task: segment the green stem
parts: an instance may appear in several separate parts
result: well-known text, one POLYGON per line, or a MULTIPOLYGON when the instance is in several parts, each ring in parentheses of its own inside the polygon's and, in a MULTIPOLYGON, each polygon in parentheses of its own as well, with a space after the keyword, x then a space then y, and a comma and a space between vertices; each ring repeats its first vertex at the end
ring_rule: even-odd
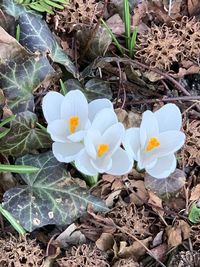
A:
POLYGON ((21 235, 25 235, 26 233, 26 231, 24 229, 16 220, 9 212, 2 207, 2 204, 0 204, 0 212, 10 223, 17 232, 21 235))

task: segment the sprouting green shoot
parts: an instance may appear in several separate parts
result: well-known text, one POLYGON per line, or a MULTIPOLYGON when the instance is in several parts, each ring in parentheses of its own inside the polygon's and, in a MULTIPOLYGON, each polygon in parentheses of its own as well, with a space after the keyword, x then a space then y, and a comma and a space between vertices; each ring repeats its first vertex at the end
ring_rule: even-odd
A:
POLYGON ((61 90, 60 88, 61 93, 65 96, 67 94, 67 90, 61 78, 60 81, 59 79, 61 90))
POLYGON ((131 38, 130 40, 131 28, 131 18, 130 13, 129 2, 128 0, 124 0, 123 7, 124 15, 123 13, 124 17, 125 33, 126 43, 126 47, 130 52, 131 38))
POLYGON ((130 57, 132 58, 134 54, 135 50, 136 41, 138 29, 136 28, 135 28, 132 34, 130 45, 129 54, 130 57))
POLYGON ((105 27, 112 38, 113 41, 118 49, 121 53, 122 54, 124 54, 124 49, 122 49, 122 47, 114 35, 112 31, 108 26, 105 21, 101 18, 101 21, 104 26, 105 27))
POLYGON ((0 172, 7 172, 22 173, 31 173, 39 171, 40 169, 36 167, 31 166, 19 165, 12 165, 0 164, 0 172))
POLYGON ((20 37, 20 26, 21 25, 17 24, 16 29, 16 39, 19 43, 20 37))

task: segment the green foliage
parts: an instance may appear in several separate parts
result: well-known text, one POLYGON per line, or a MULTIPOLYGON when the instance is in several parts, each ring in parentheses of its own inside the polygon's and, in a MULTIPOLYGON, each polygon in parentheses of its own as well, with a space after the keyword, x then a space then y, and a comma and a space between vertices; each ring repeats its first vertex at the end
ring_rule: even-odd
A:
POLYGON ((51 152, 47 152, 39 155, 26 155, 18 159, 16 163, 19 165, 29 165, 31 164, 40 169, 37 173, 31 174, 22 174, 21 177, 26 184, 8 190, 4 195, 4 200, 3 207, 11 213, 21 224, 26 230, 30 231, 48 224, 67 225, 71 223, 80 216, 86 212, 88 204, 92 204, 94 209, 97 211, 108 211, 108 210, 103 201, 100 199, 91 195, 88 190, 75 184, 67 174, 64 163, 61 163, 56 160, 51 152))
POLYGON ((199 223, 200 221, 200 208, 195 205, 197 204, 193 204, 191 209, 189 213, 189 217, 188 217, 190 222, 195 223, 199 223))
POLYGON ((46 12, 50 14, 54 14, 53 10, 56 8, 61 10, 64 9, 64 4, 68 3, 68 1, 66 0, 15 0, 16 3, 30 8, 39 12, 46 12))
POLYGON ((5 137, 3 137, 0 141, 0 153, 4 155, 8 155, 15 156, 23 155, 27 153, 29 153, 36 149, 47 148, 51 146, 51 140, 48 134, 41 129, 37 128, 37 118, 35 114, 29 111, 28 111, 17 114, 16 118, 12 121, 10 126, 10 130, 5 137))
MULTIPOLYGON (((130 11, 129 0, 124 0, 123 5, 123 15, 125 30, 125 34, 126 48, 128 51, 129 55, 131 58, 133 57, 136 43, 137 35, 137 28, 135 28, 131 36, 131 18, 130 11)), ((125 54, 125 50, 119 42, 115 36, 112 32, 112 30, 111 30, 103 19, 101 19, 101 21, 104 26, 107 30, 111 36, 113 41, 120 52, 121 54, 125 54)))

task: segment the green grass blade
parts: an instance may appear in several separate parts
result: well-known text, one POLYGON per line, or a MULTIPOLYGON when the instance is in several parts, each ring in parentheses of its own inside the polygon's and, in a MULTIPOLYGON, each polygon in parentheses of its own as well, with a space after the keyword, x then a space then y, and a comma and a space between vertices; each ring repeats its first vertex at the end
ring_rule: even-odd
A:
POLYGON ((124 19, 125 29, 126 43, 126 47, 129 51, 130 53, 130 43, 131 39, 130 41, 131 31, 131 20, 130 11, 129 2, 128 0, 124 0, 124 11, 123 9, 124 13, 124 19))
POLYGON ((10 223, 17 232, 21 235, 25 235, 26 233, 26 231, 24 229, 11 214, 6 210, 2 207, 2 204, 0 204, 0 212, 10 223))
POLYGON ((11 129, 6 129, 6 130, 0 133, 0 139, 7 135, 10 130, 11 129))
POLYGON ((131 58, 133 57, 135 50, 136 40, 137 38, 138 28, 136 27, 133 32, 132 35, 131 39, 130 46, 129 54, 131 58))
POLYGON ((46 133, 47 133, 47 129, 42 125, 40 123, 36 122, 36 125, 42 130, 46 133))
POLYGON ((61 78, 60 81, 59 79, 61 90, 60 88, 61 93, 65 96, 67 94, 67 90, 61 78))
POLYGON ((10 165, 0 164, 0 172, 7 172, 22 173, 31 173, 39 171, 40 169, 36 167, 31 166, 15 165, 10 165))
POLYGON ((16 115, 13 115, 5 119, 0 123, 0 127, 2 127, 6 124, 10 122, 15 119, 16 115))
POLYGON ((19 43, 20 37, 20 26, 21 25, 17 24, 16 29, 16 39, 19 43))
POLYGON ((41 1, 45 3, 50 7, 61 9, 63 9, 65 8, 61 5, 57 3, 50 0, 43 0, 41 1))
POLYGON ((113 41, 118 49, 121 53, 122 54, 124 54, 124 52, 120 44, 114 35, 112 31, 108 26, 105 21, 101 18, 101 21, 104 26, 107 30, 108 32, 111 36, 113 41))

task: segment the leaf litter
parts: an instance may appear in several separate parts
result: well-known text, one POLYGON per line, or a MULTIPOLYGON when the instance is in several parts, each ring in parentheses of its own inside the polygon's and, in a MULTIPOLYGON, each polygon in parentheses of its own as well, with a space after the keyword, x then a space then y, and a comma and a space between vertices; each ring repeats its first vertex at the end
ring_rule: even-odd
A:
POLYGON ((2 176, 6 184, 0 183, 1 197, 7 210, 12 211, 17 219, 24 222, 23 226, 33 233, 24 239, 12 236, 6 236, 5 232, 13 232, 6 222, 1 223, 1 235, 0 266, 7 266, 92 266, 137 267, 148 266, 198 266, 200 257, 199 252, 200 237, 199 232, 200 207, 199 128, 200 109, 199 104, 199 54, 200 44, 199 31, 200 19, 199 1, 174 1, 156 0, 130 1, 132 20, 131 31, 137 27, 139 32, 136 44, 135 59, 120 54, 106 29, 101 26, 100 20, 102 16, 118 39, 121 46, 125 46, 123 14, 123 1, 93 1, 73 0, 66 4, 64 10, 56 10, 54 15, 46 15, 46 19, 36 12, 10 0, 0 2, 0 86, 2 98, 0 109, 2 119, 15 113, 15 120, 3 127, 12 129, 0 140, 1 163, 29 163, 34 166, 41 165, 45 167, 39 175, 44 178, 41 184, 35 174, 2 176), (51 146, 51 141, 47 133, 39 125, 45 125, 40 104, 43 97, 48 90, 59 91, 59 77, 63 80, 67 91, 79 88, 91 100, 104 97, 113 101, 119 120, 124 124, 125 128, 136 127, 140 124, 142 112, 147 109, 155 110, 167 102, 175 102, 182 110, 184 117, 183 131, 186 135, 186 142, 179 154, 177 170, 165 181, 155 179, 133 169, 128 176, 118 177, 110 175, 103 175, 96 186, 90 190, 79 181, 80 176, 72 166, 57 163, 48 150, 51 146), (20 27, 19 43, 16 39, 14 23, 20 27), (76 195, 84 195, 84 202, 80 202, 76 195), (49 256, 45 260, 45 249, 49 256), (48 203, 43 201, 48 195, 48 203), (30 194, 23 194, 28 190, 30 194), (10 200, 10 193, 14 198, 10 200))

